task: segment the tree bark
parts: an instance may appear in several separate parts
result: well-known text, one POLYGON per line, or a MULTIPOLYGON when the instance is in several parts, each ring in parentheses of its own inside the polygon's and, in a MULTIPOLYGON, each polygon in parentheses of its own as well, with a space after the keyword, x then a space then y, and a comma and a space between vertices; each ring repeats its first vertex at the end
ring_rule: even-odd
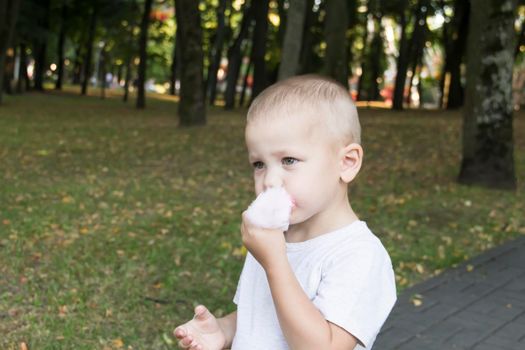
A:
POLYGON ((91 75, 91 66, 93 46, 94 39, 97 19, 98 13, 98 6, 97 1, 93 1, 92 10, 90 18, 89 30, 87 46, 86 54, 83 63, 83 78, 81 92, 82 95, 87 95, 87 90, 88 85, 91 75))
POLYGON ((517 4, 517 0, 478 0, 476 6, 472 6, 468 42, 466 103, 463 118, 463 156, 458 181, 463 184, 474 185, 504 189, 516 189, 512 118, 513 105, 512 100, 512 80, 515 44, 514 18, 517 4))
POLYGON ((126 61, 126 73, 125 78, 124 89, 123 102, 127 102, 128 101, 129 91, 129 86, 131 78, 131 69, 132 63, 131 65, 132 56, 133 55, 129 54, 126 61))
POLYGON ((139 45, 139 55, 138 78, 138 85, 136 107, 139 109, 145 109, 145 88, 146 78, 147 56, 147 47, 148 31, 150 20, 150 16, 152 4, 152 0, 146 0, 140 28, 139 45))
POLYGON ((7 50, 10 47, 19 10, 20 0, 0 0, 0 74, 0 104, 2 104, 4 69, 7 50))
POLYGON ((235 105, 235 98, 240 69, 242 61, 242 49, 243 43, 248 35, 251 23, 253 19, 253 7, 245 2, 243 10, 243 15, 240 30, 234 42, 228 51, 228 59, 227 78, 226 76, 227 84, 225 94, 225 109, 232 109, 235 105))
POLYGON ((207 93, 210 106, 214 104, 216 98, 217 76, 220 65, 224 43, 226 36, 225 12, 227 4, 227 0, 220 0, 217 10, 217 17, 218 25, 215 38, 209 59, 210 63, 207 76, 207 93))
POLYGON ((28 79, 27 70, 27 64, 26 45, 23 43, 21 43, 19 48, 20 56, 19 61, 20 59, 19 67, 18 78, 15 91, 17 92, 15 93, 22 93, 26 91, 28 87, 27 84, 28 79))
POLYGON ((392 108, 395 110, 402 110, 403 108, 404 97, 406 76, 408 68, 409 62, 408 57, 409 51, 407 35, 407 17, 405 12, 405 8, 407 4, 406 0, 401 8, 400 19, 401 33, 398 57, 397 58, 397 69, 395 83, 394 87, 393 102, 392 108))
POLYGON ((198 2, 191 0, 176 0, 176 18, 180 37, 181 53, 181 79, 179 110, 180 122, 180 126, 204 125, 206 122, 206 115, 203 84, 203 57, 201 20, 198 6, 198 2))
POLYGON ((265 60, 268 25, 268 20, 269 0, 256 0, 254 4, 255 20, 255 24, 253 36, 253 55, 252 60, 254 68, 252 94, 252 99, 253 99, 268 86, 268 79, 265 60))
POLYGON ((464 100, 464 89, 461 82, 461 66, 467 44, 467 38, 469 27, 469 20, 470 6, 469 1, 462 0, 458 0, 456 4, 456 10, 458 14, 458 19, 456 24, 457 30, 456 34, 452 35, 453 38, 450 55, 447 59, 449 62, 450 82, 447 103, 447 109, 455 109, 463 106, 464 100))
MULTIPOLYGON (((400 48, 400 55, 398 58, 398 64, 394 94, 393 109, 399 110, 403 110, 404 95, 406 79, 408 67, 411 63, 417 62, 418 58, 421 57, 424 47, 426 31, 427 26, 426 21, 429 7, 428 0, 419 0, 416 9, 415 7, 414 28, 411 38, 405 53, 400 48)), ((408 93, 410 96, 410 86, 408 93)), ((413 70, 412 77, 415 73, 413 70)))
POLYGON ((170 83, 169 94, 175 97, 176 91, 176 82, 178 74, 180 67, 180 41, 178 27, 175 32, 175 37, 173 49, 172 54, 172 61, 170 69, 170 83))
POLYGON ((326 47, 325 60, 323 70, 324 74, 331 77, 348 88, 348 81, 347 44, 346 33, 349 21, 348 14, 348 5, 346 0, 332 0, 327 2, 326 7, 325 29, 326 47))
POLYGON ((290 0, 287 18, 287 23, 280 63, 278 76, 278 80, 282 80, 295 75, 299 72, 299 64, 301 49, 303 41, 303 31, 307 10, 307 0, 290 0))
POLYGON ((65 1, 62 5, 61 18, 61 24, 58 43, 57 50, 58 50, 57 54, 58 58, 57 73, 57 79, 55 85, 55 90, 61 90, 62 88, 63 77, 64 69, 64 55, 65 37, 67 28, 66 26, 68 15, 68 11, 67 4, 65 1))
POLYGON ((34 67, 34 86, 35 90, 40 91, 44 90, 43 84, 46 70, 47 66, 46 58, 47 48, 47 33, 49 29, 49 20, 50 4, 50 0, 43 0, 41 5, 42 11, 38 21, 43 32, 43 36, 40 38, 35 40, 34 51, 34 58, 35 62, 34 67))

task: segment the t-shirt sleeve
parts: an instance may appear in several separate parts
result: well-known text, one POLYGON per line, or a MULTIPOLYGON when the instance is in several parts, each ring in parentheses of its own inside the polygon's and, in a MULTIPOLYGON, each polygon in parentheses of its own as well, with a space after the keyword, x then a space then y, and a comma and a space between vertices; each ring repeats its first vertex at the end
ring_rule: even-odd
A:
POLYGON ((369 241, 355 242, 350 246, 340 245, 323 266, 321 281, 313 302, 324 316, 326 320, 337 325, 353 335, 367 350, 372 345, 381 327, 386 320, 396 300, 395 279, 390 258, 378 239, 369 241))

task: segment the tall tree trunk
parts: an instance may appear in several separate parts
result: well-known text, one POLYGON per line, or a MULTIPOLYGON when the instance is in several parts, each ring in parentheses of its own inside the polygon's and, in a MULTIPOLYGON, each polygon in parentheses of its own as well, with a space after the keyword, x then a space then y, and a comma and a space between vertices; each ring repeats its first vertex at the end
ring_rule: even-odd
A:
POLYGON ((68 11, 66 1, 62 5, 61 25, 60 29, 59 38, 57 49, 58 51, 57 79, 55 85, 55 90, 62 90, 62 85, 64 69, 64 52, 66 29, 66 24, 68 16, 68 11))
POLYGON ((303 44, 303 31, 307 8, 307 0, 290 0, 287 18, 287 23, 280 63, 278 76, 278 80, 282 80, 295 75, 299 72, 299 64, 302 42, 303 44))
POLYGON ((180 67, 180 41, 178 27, 175 32, 175 39, 173 42, 172 61, 170 69, 170 83, 169 94, 173 96, 176 94, 176 82, 178 74, 180 67))
POLYGON ((453 38, 450 55, 447 59, 449 61, 450 77, 450 82, 447 101, 447 109, 454 109, 463 106, 464 100, 464 90, 461 81, 461 66, 467 44, 467 38, 469 27, 469 20, 470 6, 469 1, 461 0, 457 0, 456 6, 456 10, 458 14, 458 18, 456 22, 456 33, 452 35, 453 38))
POLYGON ((16 86, 16 93, 22 93, 26 91, 28 87, 27 84, 28 79, 27 72, 27 61, 26 46, 23 42, 22 44, 21 42, 19 50, 20 54, 19 63, 19 67, 18 78, 16 86))
POLYGON ((43 35, 39 38, 35 40, 34 55, 35 62, 34 67, 34 84, 35 90, 39 91, 43 91, 44 89, 43 85, 47 66, 46 56, 47 52, 47 39, 49 27, 50 0, 43 0, 41 4, 42 12, 40 17, 38 21, 40 25, 43 35))
POLYGON ((312 31, 318 22, 319 16, 319 11, 315 12, 312 9, 314 5, 314 0, 307 0, 306 9, 306 15, 303 30, 300 58, 299 67, 299 73, 303 74, 306 73, 310 73, 314 71, 313 55, 313 49, 316 41, 314 35, 312 31))
POLYGON ((5 62, 7 51, 11 44, 19 9, 20 0, 0 0, 0 104, 2 104, 3 86, 4 73, 5 62))
POLYGON ((98 5, 96 0, 92 4, 92 10, 90 19, 88 39, 86 53, 85 57, 83 61, 83 78, 81 92, 82 95, 87 95, 87 90, 88 84, 91 77, 91 66, 93 46, 94 39, 97 19, 98 13, 98 5))
POLYGON ((132 63, 131 65, 132 56, 133 55, 129 54, 126 60, 126 73, 125 78, 124 89, 123 102, 127 102, 128 101, 129 91, 129 86, 131 78, 131 69, 132 63))
POLYGON ((234 42, 228 51, 228 60, 227 75, 226 79, 227 83, 225 94, 225 109, 232 109, 235 105, 235 98, 240 69, 242 61, 242 49, 243 43, 248 35, 251 23, 253 19, 253 7, 245 2, 243 10, 243 16, 239 32, 234 42))
POLYGON ((406 78, 409 62, 409 51, 407 35, 407 18, 405 8, 408 2, 405 0, 401 8, 400 19, 401 33, 399 49, 397 60, 396 77, 395 81, 393 99, 393 103, 392 108, 395 110, 402 110, 403 108, 405 85, 406 78))
POLYGON ((101 91, 101 98, 104 99, 106 98, 106 89, 107 83, 106 78, 107 70, 108 54, 106 50, 107 43, 106 45, 106 42, 102 48, 101 48, 99 64, 99 76, 101 91))
POLYGON ((379 79, 382 79, 384 70, 383 71, 381 59, 384 54, 384 47, 382 35, 382 15, 374 15, 375 29, 374 36, 371 43, 371 52, 373 53, 370 60, 371 64, 371 70, 370 89, 368 94, 370 100, 375 101, 380 99, 379 79))
POLYGON ((512 116, 513 107, 512 98, 512 80, 515 44, 514 18, 517 4, 517 0, 478 0, 476 6, 472 6, 468 40, 468 53, 466 103, 463 122, 463 155, 459 177, 460 184, 479 185, 493 188, 516 189, 516 177, 515 173, 512 116))
POLYGON ((145 88, 146 78, 147 56, 147 47, 148 31, 150 19, 150 15, 152 4, 152 0, 146 0, 145 2, 143 15, 140 28, 139 47, 139 55, 138 78, 138 85, 136 106, 139 110, 145 108, 145 88))
POLYGON ((13 93, 12 85, 12 81, 14 77, 14 69, 16 54, 16 47, 12 47, 10 51, 10 54, 7 55, 5 62, 3 71, 4 77, 4 90, 6 94, 12 95, 13 93))
POLYGON ((181 53, 181 83, 179 108, 180 126, 204 125, 206 122, 206 114, 203 85, 203 56, 201 19, 197 1, 191 0, 176 0, 176 18, 180 37, 181 53))
POLYGON ((253 76, 252 99, 253 99, 268 86, 268 78, 265 59, 268 27, 268 20, 269 0, 258 0, 253 3, 255 15, 255 24, 253 36, 253 58, 254 72, 253 76))
POLYGON ((207 76, 207 93, 210 106, 214 104, 216 98, 217 76, 222 56, 223 47, 226 36, 225 12, 227 3, 227 0, 220 0, 217 10, 217 16, 218 26, 216 31, 216 35, 212 50, 210 52, 210 63, 207 76))
POLYGON ((325 60, 323 70, 324 74, 331 77, 348 88, 348 83, 347 44, 346 33, 348 26, 348 5, 346 0, 332 0, 327 2, 326 7, 325 29, 326 47, 325 60))

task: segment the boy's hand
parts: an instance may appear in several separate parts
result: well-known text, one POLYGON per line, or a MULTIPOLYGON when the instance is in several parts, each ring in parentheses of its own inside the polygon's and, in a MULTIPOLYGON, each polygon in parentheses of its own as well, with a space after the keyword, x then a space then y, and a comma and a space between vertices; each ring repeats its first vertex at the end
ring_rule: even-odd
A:
POLYGON ((247 249, 261 265, 266 270, 272 266, 281 263, 283 258, 286 259, 286 250, 285 239, 283 231, 278 229, 266 229, 253 226, 246 217, 246 212, 243 212, 242 219, 241 231, 243 243, 247 249))
POLYGON ((195 308, 195 317, 188 322, 178 327, 174 331, 174 335, 179 341, 178 345, 183 349, 198 350, 219 350, 225 347, 226 340, 225 335, 214 315, 209 312, 207 308, 202 305, 200 305, 195 308))

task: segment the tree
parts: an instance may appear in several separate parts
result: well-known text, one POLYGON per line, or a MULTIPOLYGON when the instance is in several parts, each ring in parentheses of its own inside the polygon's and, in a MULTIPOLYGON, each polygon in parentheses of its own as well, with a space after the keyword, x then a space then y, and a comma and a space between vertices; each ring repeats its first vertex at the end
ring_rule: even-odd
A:
MULTIPOLYGON (((408 68, 411 62, 414 68, 417 65, 421 58, 423 52, 425 39, 425 34, 427 26, 426 21, 429 8, 428 0, 418 0, 418 3, 415 9, 414 22, 414 27, 411 38, 409 42, 405 42, 406 38, 406 15, 404 11, 404 5, 402 8, 401 17, 402 31, 399 54, 397 62, 397 70, 394 90, 393 103, 393 109, 399 110, 403 109, 405 86, 408 68)), ((413 67, 412 75, 413 77, 415 72, 413 67)))
POLYGON ((445 62, 440 83, 441 97, 441 105, 449 109, 459 108, 463 105, 464 95, 464 90, 461 81, 461 65, 463 60, 466 44, 470 6, 469 1, 465 0, 455 0, 454 7, 454 15, 449 25, 446 22, 443 28, 443 32, 445 55, 445 62), (446 94, 445 81, 448 73, 449 75, 449 81, 448 94, 446 94))
POLYGON ((38 9, 35 14, 41 31, 34 39, 33 55, 35 60, 34 71, 34 88, 39 91, 43 91, 44 89, 43 85, 47 64, 46 53, 47 55, 47 46, 49 27, 50 6, 51 6, 50 0, 42 0, 41 2, 35 3, 38 9))
POLYGON ((346 33, 348 26, 348 5, 347 0, 332 0, 327 2, 326 7, 325 30, 326 49, 323 73, 333 78, 348 88, 348 51, 347 46, 346 33))
POLYGON ((212 49, 210 51, 210 63, 207 76, 207 94, 210 106, 214 104, 216 97, 217 76, 222 56, 223 47, 226 37, 228 27, 226 26, 225 19, 225 13, 227 4, 227 0, 220 0, 217 10, 217 20, 218 24, 212 49))
POLYGON ((91 76, 91 64, 92 58, 93 44, 95 36, 96 26, 98 14, 98 6, 99 8, 98 0, 92 2, 91 14, 90 15, 88 34, 87 47, 83 64, 83 78, 81 92, 82 95, 86 95, 88 83, 91 76))
POLYGON ((152 4, 152 0, 146 0, 144 6, 143 14, 141 23, 140 27, 139 50, 139 56, 138 79, 138 88, 136 108, 143 109, 145 106, 145 81, 146 77, 147 55, 146 48, 147 50, 147 45, 149 22, 152 4))
POLYGON ((230 109, 234 107, 236 90, 242 61, 242 46, 248 35, 253 17, 253 7, 246 2, 243 4, 243 11, 242 20, 238 34, 233 43, 228 50, 228 60, 227 75, 226 79, 227 83, 225 94, 225 109, 230 109))
POLYGON ((467 79, 466 104, 463 116, 463 155, 459 177, 459 182, 465 184, 475 184, 493 188, 516 189, 516 180, 514 162, 512 116, 512 79, 515 44, 514 18, 517 4, 516 0, 478 0, 476 6, 472 6, 467 49, 467 79))
POLYGON ((9 48, 13 34, 19 10, 20 0, 0 0, 0 104, 2 103, 4 71, 5 62, 7 50, 9 48))
POLYGON ((58 58, 57 71, 57 79, 55 85, 55 89, 61 90, 62 86, 64 69, 64 56, 65 42, 67 27, 68 9, 68 5, 66 1, 63 1, 62 5, 61 14, 61 24, 60 28, 58 44, 57 49, 58 50, 57 54, 58 58))
POLYGON ((287 18, 287 23, 285 32, 280 67, 279 65, 278 81, 295 75, 299 72, 299 62, 301 50, 301 46, 303 41, 303 29, 307 11, 307 0, 290 0, 287 18))
POLYGON ((265 60, 268 25, 268 20, 269 0, 255 0, 253 4, 254 10, 255 28, 254 26, 252 53, 252 58, 254 69, 253 80, 252 99, 254 98, 268 86, 268 79, 265 60))
POLYGON ((206 115, 203 84, 203 61, 202 38, 201 20, 198 6, 198 2, 191 0, 176 0, 175 5, 177 26, 180 37, 181 55, 181 76, 180 99, 178 112, 180 117, 180 126, 202 125, 206 123, 206 115))

